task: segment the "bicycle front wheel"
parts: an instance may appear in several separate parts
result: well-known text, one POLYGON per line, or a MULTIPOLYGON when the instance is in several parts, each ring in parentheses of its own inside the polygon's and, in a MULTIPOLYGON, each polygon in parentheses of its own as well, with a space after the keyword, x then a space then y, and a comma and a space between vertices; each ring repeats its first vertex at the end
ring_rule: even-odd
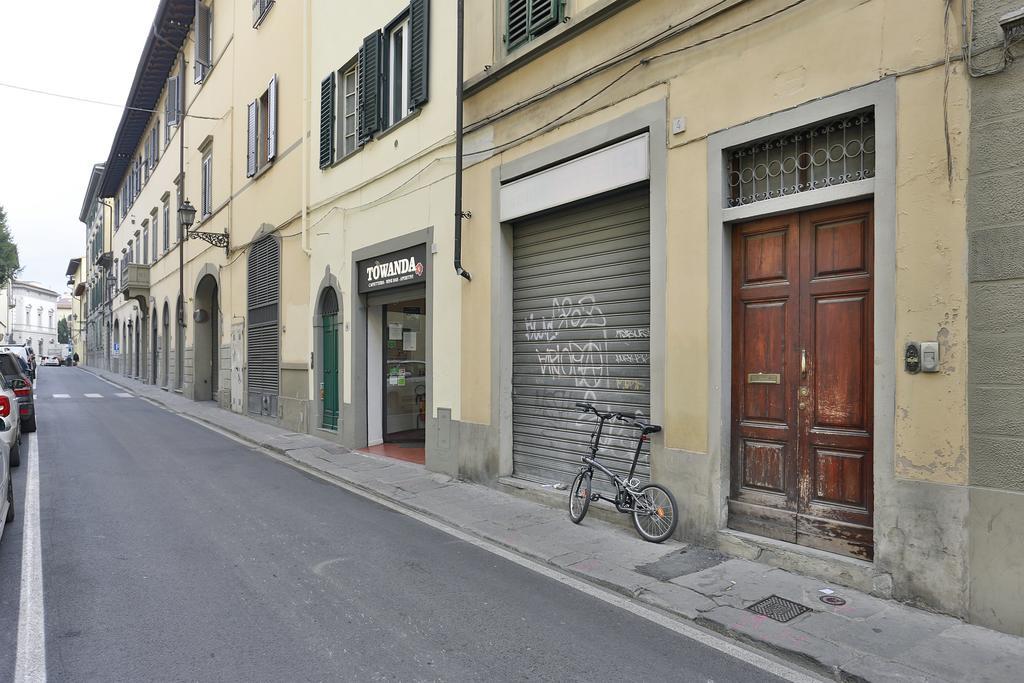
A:
POLYGON ((678 520, 677 506, 673 494, 666 488, 657 484, 647 484, 635 495, 633 518, 634 526, 641 537, 650 542, 661 543, 672 535, 676 528, 678 520))
POLYGON ((589 508, 591 491, 591 472, 584 470, 579 472, 570 488, 569 509, 570 518, 574 523, 579 524, 585 516, 589 508))

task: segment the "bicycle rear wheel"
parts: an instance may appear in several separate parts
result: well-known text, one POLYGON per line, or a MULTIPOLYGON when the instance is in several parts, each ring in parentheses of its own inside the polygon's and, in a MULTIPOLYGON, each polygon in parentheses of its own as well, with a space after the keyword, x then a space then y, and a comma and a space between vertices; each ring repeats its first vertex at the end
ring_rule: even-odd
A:
POLYGON ((588 470, 583 470, 578 473, 570 488, 569 505, 569 512, 570 518, 574 523, 579 524, 585 516, 589 508, 591 491, 591 474, 588 470))
POLYGON ((647 484, 635 495, 633 518, 634 526, 641 537, 645 540, 656 543, 660 543, 670 537, 675 530, 678 520, 677 506, 673 494, 666 488, 657 484, 647 484))

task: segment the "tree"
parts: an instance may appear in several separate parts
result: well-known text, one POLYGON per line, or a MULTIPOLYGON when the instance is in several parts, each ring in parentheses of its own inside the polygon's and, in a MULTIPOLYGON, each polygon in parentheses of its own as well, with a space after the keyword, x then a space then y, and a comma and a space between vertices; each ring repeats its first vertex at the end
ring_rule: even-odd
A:
POLYGON ((71 343, 71 335, 70 326, 67 319, 59 319, 57 327, 57 337, 58 343, 63 344, 71 343))
POLYGON ((2 205, 0 205, 0 288, 7 286, 21 269, 17 246, 12 239, 7 222, 7 215, 2 205))

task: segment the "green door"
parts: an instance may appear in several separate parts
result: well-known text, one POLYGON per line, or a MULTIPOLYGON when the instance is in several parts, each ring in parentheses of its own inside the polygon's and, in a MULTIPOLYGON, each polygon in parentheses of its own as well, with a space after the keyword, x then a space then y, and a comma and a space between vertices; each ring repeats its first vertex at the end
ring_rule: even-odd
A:
POLYGON ((339 405, 338 358, 338 341, 337 314, 322 315, 323 353, 322 398, 323 409, 322 428, 336 430, 338 425, 339 405))

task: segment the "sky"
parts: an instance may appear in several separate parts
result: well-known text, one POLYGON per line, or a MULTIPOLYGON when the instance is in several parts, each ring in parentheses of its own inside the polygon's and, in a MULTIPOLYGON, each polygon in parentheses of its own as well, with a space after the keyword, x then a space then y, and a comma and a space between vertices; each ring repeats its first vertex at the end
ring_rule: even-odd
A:
POLYGON ((92 166, 106 160, 159 0, 33 0, 29 2, 0 2, 0 204, 5 208, 23 269, 18 279, 36 281, 59 292, 68 291, 66 272, 69 260, 85 254, 85 225, 78 220, 92 166), (8 84, 112 103, 118 106, 102 106, 18 91, 1 84, 8 84))

